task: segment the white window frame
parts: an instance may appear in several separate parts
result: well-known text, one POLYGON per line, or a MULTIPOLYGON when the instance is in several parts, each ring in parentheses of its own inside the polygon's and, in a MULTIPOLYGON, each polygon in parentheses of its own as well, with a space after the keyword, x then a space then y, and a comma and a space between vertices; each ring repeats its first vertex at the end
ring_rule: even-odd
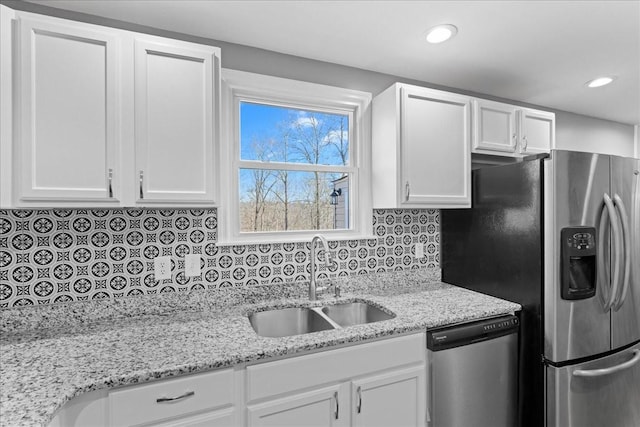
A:
MULTIPOLYGON (((371 184, 371 114, 370 109, 372 94, 365 92, 227 69, 222 69, 222 133, 220 175, 224 180, 220 185, 221 202, 218 211, 218 244, 232 244, 290 242, 310 240, 313 235, 320 233, 332 240, 373 238, 371 184), (252 161, 240 160, 239 106, 242 101, 268 104, 349 115, 350 151, 349 166, 335 166, 309 165, 309 170, 329 171, 344 170, 350 172, 350 229, 335 230, 283 231, 241 233, 239 221, 239 191, 238 168, 251 166, 252 161)), ((302 169, 300 165, 290 168, 284 163, 273 162, 273 169, 302 169)))

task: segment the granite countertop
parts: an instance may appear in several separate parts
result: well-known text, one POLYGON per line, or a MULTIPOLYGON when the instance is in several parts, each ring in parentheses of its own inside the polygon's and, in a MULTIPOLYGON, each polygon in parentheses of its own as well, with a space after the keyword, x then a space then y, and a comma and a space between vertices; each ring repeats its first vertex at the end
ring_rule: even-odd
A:
POLYGON ((514 312, 520 309, 519 305, 440 282, 439 272, 421 269, 407 272, 384 273, 338 279, 343 290, 341 298, 325 295, 313 303, 306 298, 306 284, 270 286, 139 297, 4 310, 0 311, 0 426, 47 425, 60 407, 73 398, 88 391, 141 383, 152 380, 264 360, 272 357, 299 354, 311 350, 358 342, 514 312), (248 313, 276 307, 313 306, 364 299, 397 315, 391 320, 282 338, 265 338, 256 335, 246 317, 248 313))

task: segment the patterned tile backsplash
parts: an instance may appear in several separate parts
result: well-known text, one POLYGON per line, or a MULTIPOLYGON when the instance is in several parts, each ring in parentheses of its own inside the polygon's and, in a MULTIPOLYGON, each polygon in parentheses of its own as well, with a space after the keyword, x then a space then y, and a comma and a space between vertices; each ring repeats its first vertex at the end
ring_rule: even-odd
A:
MULTIPOLYGON (((272 283, 308 280, 309 242, 217 246, 217 211, 213 209, 53 209, 49 210, 0 210, 0 308, 81 300, 96 299, 221 287, 262 285, 272 283), (153 272, 155 256, 170 256, 172 260, 172 279, 155 280, 153 272), (184 254, 201 254, 202 275, 194 277, 184 276, 184 254)), ((439 210, 374 210, 373 220, 375 239, 332 241, 329 246, 336 254, 336 264, 327 271, 323 263, 319 263, 319 277, 360 274, 425 267, 439 268, 439 210), (419 242, 427 244, 426 257, 419 260, 413 256, 413 244, 419 242)))

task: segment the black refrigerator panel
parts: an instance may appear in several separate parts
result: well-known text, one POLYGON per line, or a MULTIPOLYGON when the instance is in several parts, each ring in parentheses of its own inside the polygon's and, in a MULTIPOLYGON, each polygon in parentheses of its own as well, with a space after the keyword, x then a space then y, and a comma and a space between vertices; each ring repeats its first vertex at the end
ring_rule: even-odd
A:
POLYGON ((519 394, 518 399, 520 426, 541 426, 544 421, 544 367, 541 360, 542 348, 541 312, 543 269, 542 244, 542 203, 543 179, 542 160, 532 160, 514 164, 474 170, 472 174, 473 196, 471 209, 441 210, 441 260, 443 281, 508 300, 520 303, 523 307, 520 317, 521 327, 519 346, 519 394))

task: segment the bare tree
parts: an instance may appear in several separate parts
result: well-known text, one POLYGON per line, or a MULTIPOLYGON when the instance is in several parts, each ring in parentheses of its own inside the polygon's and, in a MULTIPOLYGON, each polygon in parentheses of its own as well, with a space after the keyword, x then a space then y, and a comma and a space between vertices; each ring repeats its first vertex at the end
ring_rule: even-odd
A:
MULTIPOLYGON (((258 169, 247 171, 244 180, 249 183, 241 201, 242 229, 247 231, 302 230, 333 228, 334 207, 329 203, 331 173, 317 171, 303 172, 293 172, 280 168, 274 163, 273 169, 258 169)), ((275 137, 268 139, 255 139, 252 144, 253 152, 253 159, 264 162, 303 163, 315 165, 322 164, 347 165, 349 153, 348 128, 348 117, 328 114, 290 110, 290 117, 279 124, 275 137)))
MULTIPOLYGON (((283 205, 284 212, 283 213, 283 230, 289 230, 289 172, 286 170, 278 170, 276 173, 277 178, 281 184, 282 188, 282 191, 276 191, 274 194, 283 205)), ((281 132, 281 144, 279 144, 278 151, 281 154, 277 156, 278 160, 285 162, 289 161, 289 156, 288 149, 289 151, 290 126, 285 123, 283 127, 282 123, 280 126, 281 132)))
POLYGON ((335 147, 341 159, 343 165, 347 165, 348 161, 349 149, 349 144, 348 137, 344 137, 348 134, 348 122, 347 117, 343 116, 339 116, 334 122, 335 130, 331 130, 329 135, 327 136, 329 143, 335 147))
MULTIPOLYGON (((293 126, 296 132, 296 136, 292 150, 302 157, 300 158, 310 164, 320 164, 322 148, 326 143, 327 130, 323 128, 325 127, 324 121, 319 118, 315 113, 312 112, 294 121, 293 126)), ((312 195, 314 208, 313 219, 313 229, 320 229, 320 176, 318 172, 314 171, 314 180, 312 184, 314 190, 312 195)))
MULTIPOLYGON (((253 231, 260 231, 264 230, 264 224, 263 220, 266 206, 266 202, 276 182, 274 179, 274 172, 266 169, 252 169, 251 172, 253 186, 249 189, 248 193, 253 204, 253 231)), ((253 147, 257 159, 265 161, 269 159, 271 141, 253 140, 253 147)))

